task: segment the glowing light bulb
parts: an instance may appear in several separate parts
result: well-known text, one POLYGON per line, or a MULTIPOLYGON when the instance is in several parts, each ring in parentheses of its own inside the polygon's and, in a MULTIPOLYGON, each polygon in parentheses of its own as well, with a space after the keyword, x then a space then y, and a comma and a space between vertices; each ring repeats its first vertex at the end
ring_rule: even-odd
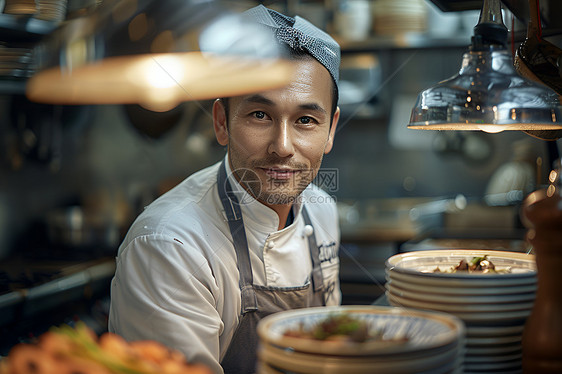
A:
POLYGON ((489 133, 498 133, 503 131, 506 129, 502 126, 494 125, 482 125, 478 126, 478 128, 483 131, 489 133))
POLYGON ((185 68, 180 62, 180 60, 171 56, 160 56, 152 58, 152 63, 147 63, 144 73, 147 83, 154 88, 169 88, 179 84, 183 80, 185 68))

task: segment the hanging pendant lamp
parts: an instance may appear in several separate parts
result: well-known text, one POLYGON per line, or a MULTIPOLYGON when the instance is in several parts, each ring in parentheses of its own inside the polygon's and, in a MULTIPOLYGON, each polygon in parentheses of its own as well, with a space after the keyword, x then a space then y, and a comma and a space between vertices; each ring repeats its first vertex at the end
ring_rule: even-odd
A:
POLYGON ((562 130, 562 114, 557 94, 547 87, 518 75, 513 64, 513 58, 506 48, 507 30, 502 20, 500 0, 484 0, 478 24, 475 26, 471 44, 463 57, 461 68, 458 74, 427 89, 419 94, 408 125, 409 129, 444 130, 480 130, 493 133, 509 130, 562 130))
POLYGON ((27 83, 26 94, 31 101, 54 104, 140 104, 153 111, 167 111, 183 101, 200 100, 237 95, 283 86, 291 80, 293 71, 289 63, 284 59, 278 46, 269 35, 228 7, 228 2, 208 0, 106 0, 93 13, 81 18, 70 20, 35 49, 38 71, 27 83))

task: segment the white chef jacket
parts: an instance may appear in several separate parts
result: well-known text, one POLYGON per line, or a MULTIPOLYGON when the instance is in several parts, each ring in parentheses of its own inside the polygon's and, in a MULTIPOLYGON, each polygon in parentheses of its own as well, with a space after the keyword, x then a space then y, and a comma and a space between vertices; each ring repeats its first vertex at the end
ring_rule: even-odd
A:
MULTIPOLYGON (((184 353, 188 361, 206 364, 216 373, 223 373, 219 363, 227 350, 240 318, 241 302, 236 254, 228 224, 217 190, 217 173, 220 162, 192 175, 148 206, 132 225, 118 251, 116 272, 112 281, 109 329, 129 340, 155 340, 184 353)), ((306 204, 320 251, 320 258, 326 294, 326 305, 338 305, 341 301, 338 252, 340 236, 335 199, 314 185, 309 185, 302 194, 302 203, 294 203, 295 219, 290 226, 278 231, 278 216, 273 210, 254 199, 245 191, 231 174, 229 163, 225 160, 226 171, 233 189, 240 201, 250 254, 254 284, 275 287, 291 287, 304 285, 310 281, 312 265, 305 226, 301 212, 302 204, 306 204)))

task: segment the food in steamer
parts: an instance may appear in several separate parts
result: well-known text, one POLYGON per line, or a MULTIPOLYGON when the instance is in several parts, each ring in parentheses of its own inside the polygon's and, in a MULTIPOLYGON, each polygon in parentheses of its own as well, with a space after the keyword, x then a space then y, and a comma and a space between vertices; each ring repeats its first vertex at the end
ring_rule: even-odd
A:
POLYGON ((83 323, 79 322, 74 328, 67 325, 52 329, 39 337, 37 343, 21 343, 14 346, 10 351, 8 356, 0 361, 0 374, 211 374, 210 369, 204 365, 188 363, 182 353, 171 349, 155 341, 150 340, 127 342, 117 334, 106 332, 99 337, 83 323))

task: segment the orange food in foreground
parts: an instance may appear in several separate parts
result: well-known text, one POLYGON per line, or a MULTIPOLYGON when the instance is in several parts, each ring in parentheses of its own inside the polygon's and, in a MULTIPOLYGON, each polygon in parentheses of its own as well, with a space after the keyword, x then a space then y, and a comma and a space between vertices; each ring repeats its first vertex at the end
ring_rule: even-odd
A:
POLYGON ((17 344, 10 351, 8 357, 0 361, 0 374, 211 374, 210 369, 203 365, 188 363, 180 352, 169 348, 155 341, 140 341, 128 342, 119 335, 107 332, 99 337, 83 323, 78 323, 75 328, 68 326, 53 328, 39 337, 37 344, 17 344))

